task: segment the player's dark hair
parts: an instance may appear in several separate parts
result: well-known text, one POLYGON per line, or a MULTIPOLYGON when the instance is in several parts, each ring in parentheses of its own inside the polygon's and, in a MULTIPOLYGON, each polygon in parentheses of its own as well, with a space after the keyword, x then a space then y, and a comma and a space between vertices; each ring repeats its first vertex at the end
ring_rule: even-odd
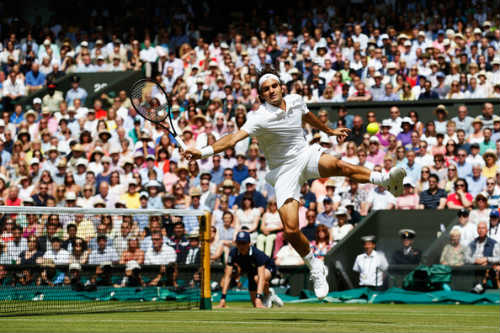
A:
MULTIPOLYGON (((257 73, 257 81, 256 79, 257 84, 257 88, 260 96, 261 92, 260 87, 258 83, 261 77, 267 74, 271 74, 275 75, 279 78, 280 78, 280 77, 279 73, 275 69, 270 66, 266 66, 266 67, 257 73)), ((281 79, 279 79, 279 84, 281 85, 282 84, 281 79)))

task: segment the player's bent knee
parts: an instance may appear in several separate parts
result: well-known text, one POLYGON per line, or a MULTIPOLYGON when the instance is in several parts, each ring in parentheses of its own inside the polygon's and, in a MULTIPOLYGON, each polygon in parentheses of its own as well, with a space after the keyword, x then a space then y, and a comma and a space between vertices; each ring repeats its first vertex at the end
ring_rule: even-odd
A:
POLYGON ((283 230, 286 237, 292 236, 296 235, 300 233, 300 230, 298 226, 287 226, 285 225, 283 230))

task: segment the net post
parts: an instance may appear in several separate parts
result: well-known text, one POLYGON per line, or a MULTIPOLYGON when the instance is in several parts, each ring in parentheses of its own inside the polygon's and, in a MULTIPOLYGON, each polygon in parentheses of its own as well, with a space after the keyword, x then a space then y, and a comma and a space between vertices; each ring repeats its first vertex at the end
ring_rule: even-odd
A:
POLYGON ((201 264, 201 271, 200 304, 200 310, 212 310, 210 281, 210 249, 211 227, 211 213, 207 211, 204 216, 200 216, 200 231, 202 251, 201 256, 202 259, 201 264))

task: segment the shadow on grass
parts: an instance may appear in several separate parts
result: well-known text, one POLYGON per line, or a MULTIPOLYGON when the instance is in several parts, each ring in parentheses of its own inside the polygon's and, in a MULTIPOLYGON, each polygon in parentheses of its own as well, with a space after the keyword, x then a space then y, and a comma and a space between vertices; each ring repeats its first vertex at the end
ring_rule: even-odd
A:
POLYGON ((252 318, 252 320, 259 321, 265 321, 288 322, 294 322, 298 323, 303 322, 307 323, 310 322, 316 322, 320 323, 333 322, 344 323, 342 322, 357 323, 365 323, 370 322, 368 323, 383 324, 391 324, 391 321, 383 321, 365 320, 354 320, 350 318, 336 318, 334 319, 330 318, 326 319, 304 318, 273 318, 267 317, 265 318, 252 318))

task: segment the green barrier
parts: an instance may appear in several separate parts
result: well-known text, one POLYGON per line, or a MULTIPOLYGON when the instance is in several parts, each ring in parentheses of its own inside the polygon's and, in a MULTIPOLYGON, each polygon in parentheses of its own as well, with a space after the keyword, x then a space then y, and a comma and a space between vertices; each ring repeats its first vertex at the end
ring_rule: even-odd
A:
MULTIPOLYGON (((128 90, 132 85, 136 81, 143 77, 142 72, 136 71, 124 71, 122 72, 110 72, 88 73, 74 73, 66 75, 56 81, 57 90, 62 91, 64 95, 71 87, 71 77, 77 75, 80 79, 80 86, 86 90, 88 94, 85 105, 92 108, 94 99, 99 97, 104 93, 108 93, 112 91, 117 93, 121 90, 128 90)), ((33 99, 37 97, 42 98, 48 93, 48 88, 43 88, 32 94, 21 99, 19 103, 24 105, 25 110, 31 108, 33 99)))
MULTIPOLYGON (((329 293, 323 302, 332 303, 369 303, 378 304, 389 303, 412 304, 485 304, 496 305, 500 304, 500 294, 496 291, 488 292, 480 295, 466 292, 456 291, 415 292, 397 288, 391 288, 385 291, 373 291, 367 288, 358 288, 344 291, 329 293)), ((294 302, 309 303, 319 303, 317 298, 312 297, 307 299, 298 300, 294 302)))
POLYGON ((366 115, 370 110, 376 113, 378 122, 389 117, 389 109, 393 106, 398 106, 401 112, 401 116, 406 116, 411 111, 415 111, 419 114, 420 120, 424 122, 436 119, 433 111, 437 105, 441 104, 445 105, 449 113, 448 119, 457 116, 457 110, 460 105, 466 105, 470 116, 474 117, 481 114, 481 110, 485 102, 489 102, 493 104, 495 108, 495 114, 499 113, 498 107, 499 103, 498 99, 457 99, 453 100, 434 100, 412 101, 382 102, 357 102, 335 103, 312 103, 308 104, 308 108, 316 113, 321 109, 329 110, 329 121, 336 122, 338 118, 337 111, 340 106, 345 106, 351 115, 359 115, 366 119, 366 115))

